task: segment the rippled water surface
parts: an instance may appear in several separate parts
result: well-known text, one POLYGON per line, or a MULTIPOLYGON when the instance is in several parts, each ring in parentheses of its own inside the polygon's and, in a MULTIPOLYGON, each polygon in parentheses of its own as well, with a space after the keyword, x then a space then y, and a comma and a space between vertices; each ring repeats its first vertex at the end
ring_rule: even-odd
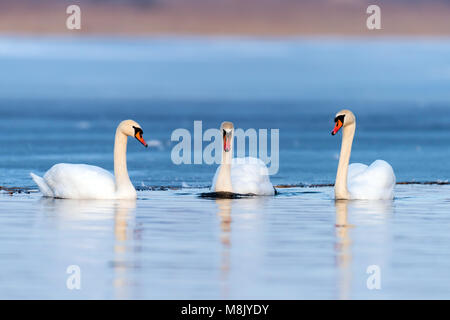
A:
POLYGON ((32 191, 28 193, 0 193, 0 298, 212 298, 316 298, 335 299, 358 298, 450 298, 450 216, 450 187, 446 185, 397 185, 395 201, 334 202, 332 187, 298 187, 282 189, 277 197, 211 200, 198 197, 210 186, 216 165, 176 165, 171 162, 172 131, 182 127, 193 133, 194 120, 202 120, 202 132, 230 119, 237 128, 279 129, 279 172, 270 178, 275 185, 329 184, 334 182, 341 136, 330 136, 335 113, 344 107, 352 109, 357 117, 357 128, 352 154, 353 162, 369 163, 379 158, 392 164, 399 182, 445 182, 449 180, 450 138, 450 40, 446 39, 351 39, 186 39, 22 38, 0 37, 0 185, 32 191), (131 181, 140 189, 137 201, 88 201, 42 199, 29 176, 30 170, 41 175, 57 162, 88 163, 113 171, 113 144, 116 125, 129 117, 139 122, 151 147, 147 150, 131 138, 128 147, 128 165, 131 181), (81 291, 66 289, 66 268, 72 264, 81 267, 81 291), (377 265, 381 273, 381 290, 367 289, 367 267, 377 265))
POLYGON ((276 197, 213 200, 198 198, 201 189, 170 191, 142 191, 137 201, 85 201, 41 199, 38 194, 8 196, 0 195, 0 228, 2 272, 0 278, 0 298, 178 298, 225 299, 258 298, 276 299, 311 298, 341 299, 352 298, 449 298, 449 271, 450 186, 397 186, 397 198, 393 201, 355 201, 333 202, 331 188, 299 188, 285 189, 276 197), (66 269, 70 264, 81 267, 82 290, 68 290, 66 269), (381 290, 367 290, 367 267, 375 264, 381 269, 381 290))

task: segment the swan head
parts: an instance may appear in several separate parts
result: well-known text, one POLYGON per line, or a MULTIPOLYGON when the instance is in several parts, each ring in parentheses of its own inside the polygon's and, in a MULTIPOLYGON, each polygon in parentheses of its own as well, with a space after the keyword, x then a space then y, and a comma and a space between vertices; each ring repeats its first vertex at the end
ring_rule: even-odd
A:
POLYGON ((343 110, 339 111, 336 115, 334 120, 335 122, 335 126, 331 134, 334 135, 342 128, 355 123, 356 121, 355 115, 349 110, 343 110))
POLYGON ((234 126, 232 122, 223 122, 221 125, 221 130, 223 138, 223 151, 225 152, 229 152, 231 149, 233 137, 234 126))
POLYGON ((123 120, 119 125, 117 130, 127 136, 132 136, 134 137, 146 147, 148 147, 148 145, 143 138, 143 131, 140 125, 136 122, 132 120, 123 120))

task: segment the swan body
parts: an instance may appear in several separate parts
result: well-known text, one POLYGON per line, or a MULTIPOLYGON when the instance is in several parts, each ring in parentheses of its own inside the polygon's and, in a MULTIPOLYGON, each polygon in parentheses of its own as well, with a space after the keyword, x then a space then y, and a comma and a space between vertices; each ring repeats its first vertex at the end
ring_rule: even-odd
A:
POLYGON ((369 166, 359 163, 353 163, 349 165, 348 178, 347 185, 348 183, 348 190, 350 194, 350 199, 364 199, 369 200, 390 199, 394 199, 394 188, 396 181, 394 172, 390 164, 383 160, 376 160, 369 166))
POLYGON ((266 196, 275 194, 275 190, 270 180, 267 167, 262 160, 250 157, 244 158, 236 158, 232 159, 234 125, 230 122, 223 122, 221 126, 221 131, 223 135, 223 147, 221 164, 217 169, 212 184, 211 190, 214 192, 223 192, 241 194, 248 194, 266 196))
MULTIPOLYGON (((274 195, 275 191, 273 186, 269 179, 268 170, 263 161, 256 158, 249 157, 245 158, 233 158, 231 164, 231 178, 232 192, 240 194, 270 195, 274 195)), ((216 171, 212 185, 212 190, 216 190, 216 184, 217 178, 221 169, 220 165, 216 171)))
POLYGON ((342 143, 335 185, 335 199, 352 199, 379 200, 394 199, 394 189, 396 182, 396 178, 392 166, 384 160, 376 160, 369 166, 359 163, 349 164, 352 144, 356 127, 356 119, 353 113, 348 110, 342 110, 336 114, 335 122, 336 124, 332 134, 335 135, 343 126, 342 143))
POLYGON ((50 168, 45 174, 43 178, 31 173, 32 178, 38 186, 42 194, 46 197, 74 199, 115 199, 115 183, 114 176, 109 172, 100 167, 83 164, 75 164, 59 163, 50 168))
POLYGON ((126 153, 127 137, 134 135, 144 146, 148 146, 142 136, 143 132, 139 125, 135 122, 131 120, 127 120, 120 123, 116 131, 116 135, 114 149, 114 176, 105 169, 95 166, 83 164, 74 164, 60 163, 55 165, 48 170, 42 178, 33 173, 29 173, 39 188, 43 196, 47 197, 71 199, 136 199, 137 195, 136 191, 129 178, 126 165, 126 153))

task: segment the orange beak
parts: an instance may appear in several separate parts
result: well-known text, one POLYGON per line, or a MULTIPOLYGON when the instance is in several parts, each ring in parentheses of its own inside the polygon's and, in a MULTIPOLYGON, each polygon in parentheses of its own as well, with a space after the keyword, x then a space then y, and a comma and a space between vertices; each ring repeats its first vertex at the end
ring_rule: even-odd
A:
POLYGON ((229 137, 225 136, 224 139, 224 151, 228 152, 229 150, 230 152, 230 141, 229 137))
POLYGON ((136 139, 140 142, 146 147, 148 147, 148 145, 144 139, 143 140, 142 132, 137 132, 135 136, 136 139))
POLYGON ((333 135, 334 135, 339 131, 343 124, 341 120, 337 120, 335 124, 335 126, 332 132, 330 133, 333 135))
POLYGON ((231 134, 229 133, 224 133, 223 138, 223 144, 224 150, 225 152, 229 152, 231 148, 231 134))

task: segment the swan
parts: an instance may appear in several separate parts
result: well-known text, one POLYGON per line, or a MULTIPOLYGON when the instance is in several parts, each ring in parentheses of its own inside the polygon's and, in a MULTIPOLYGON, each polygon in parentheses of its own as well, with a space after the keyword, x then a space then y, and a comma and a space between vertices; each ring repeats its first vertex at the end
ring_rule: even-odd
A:
POLYGON ((127 170, 126 158, 127 136, 133 136, 146 147, 148 146, 143 137, 143 132, 139 124, 132 120, 125 120, 118 125, 115 136, 114 153, 114 176, 109 172, 102 168, 95 166, 83 164, 72 164, 62 163, 56 164, 46 172, 42 178, 33 173, 29 173, 39 188, 43 196, 47 197, 73 199, 136 199, 137 196, 136 191, 129 178, 127 170))
POLYGON ((335 126, 331 134, 334 135, 342 128, 342 142, 335 184, 334 188, 335 194, 335 199, 361 199, 370 200, 393 199, 394 195, 394 187, 396 182, 396 178, 393 170, 390 164, 383 160, 376 160, 369 166, 359 163, 354 163, 349 166, 352 144, 356 127, 356 119, 353 113, 349 110, 340 110, 335 117, 335 126))
POLYGON ((240 194, 263 195, 275 195, 275 189, 270 181, 267 167, 262 160, 253 157, 239 158, 232 159, 233 149, 233 141, 234 127, 232 122, 222 122, 220 130, 223 136, 223 145, 221 165, 217 169, 213 179, 211 190, 214 192, 222 192, 240 194))

